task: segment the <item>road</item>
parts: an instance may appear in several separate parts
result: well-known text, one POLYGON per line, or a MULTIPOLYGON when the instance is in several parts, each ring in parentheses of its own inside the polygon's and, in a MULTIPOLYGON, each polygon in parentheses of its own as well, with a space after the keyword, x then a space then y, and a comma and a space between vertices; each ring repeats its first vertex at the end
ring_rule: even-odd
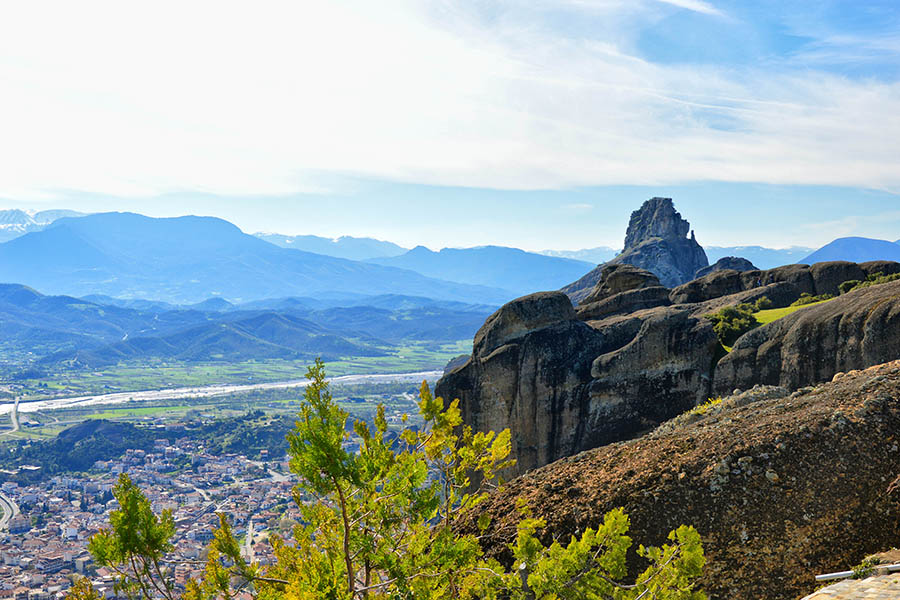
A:
POLYGON ((1 492, 0 493, 0 507, 3 511, 3 515, 0 519, 0 531, 4 531, 8 529, 9 524, 12 518, 18 516, 19 512, 19 508, 13 499, 1 492))
MULTIPOLYGON (((97 395, 62 398, 20 402, 17 412, 32 412, 91 405, 108 405, 142 401, 165 401, 186 398, 204 398, 221 396, 247 391, 306 387, 310 382, 306 379, 280 382, 254 384, 232 385, 220 384, 216 385, 114 393, 97 395)), ((420 383, 424 380, 435 380, 442 375, 443 371, 424 371, 411 373, 351 375, 329 378, 329 382, 336 384, 387 383, 420 383)), ((15 405, 11 403, 0 404, 0 414, 13 412, 15 405)))

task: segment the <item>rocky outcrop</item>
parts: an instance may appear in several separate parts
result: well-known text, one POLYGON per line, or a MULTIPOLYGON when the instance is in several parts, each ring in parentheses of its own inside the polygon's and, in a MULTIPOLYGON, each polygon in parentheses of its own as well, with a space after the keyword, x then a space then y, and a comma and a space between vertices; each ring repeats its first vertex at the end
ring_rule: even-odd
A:
MULTIPOLYGON (((793 265, 767 271, 719 271, 671 291, 653 284, 653 277, 633 268, 607 268, 608 281, 601 280, 591 294, 602 299, 573 308, 567 296, 560 292, 540 293, 513 301, 492 315, 475 337, 473 357, 438 381, 437 393, 444 398, 460 398, 464 421, 479 431, 511 429, 518 473, 590 448, 632 437, 716 394, 767 383, 793 389, 830 379, 836 372, 857 369, 900 357, 900 282, 879 285, 849 293, 828 303, 809 307, 742 336, 725 358, 706 316, 726 306, 768 297, 776 306, 788 306, 804 292, 815 294, 838 286, 839 278, 865 276, 864 267, 841 262, 818 265, 793 265)), ((891 263, 876 266, 882 273, 893 267, 891 263)))
POLYGON ((693 232, 687 238, 691 226, 675 209, 671 198, 657 198, 649 199, 639 210, 633 212, 627 231, 623 253, 611 261, 614 264, 628 264, 643 268, 657 275, 664 286, 673 287, 693 279, 696 271, 708 265, 708 260, 701 246, 697 243, 693 232))
POLYGON ((811 265, 788 265, 764 271, 756 270, 740 272, 733 270, 716 271, 672 289, 670 299, 674 304, 697 302, 701 302, 777 283, 789 284, 779 290, 779 299, 769 298, 778 306, 786 306, 804 294, 817 295, 827 294, 839 295, 839 284, 849 280, 865 280, 868 274, 900 272, 900 264, 887 261, 860 264, 838 261, 811 265))
POLYGON ((596 320, 619 314, 625 314, 645 309, 669 305, 669 296, 670 290, 661 286, 655 286, 627 291, 593 302, 587 302, 578 306, 576 310, 577 317, 582 320, 596 320))
MULTIPOLYGON (((523 297, 500 308, 477 334, 472 359, 446 375, 436 385, 436 394, 445 398, 460 398, 464 422, 479 431, 511 429, 513 454, 518 461, 513 474, 517 474, 579 451, 632 436, 648 429, 706 399, 710 388, 714 355, 718 344, 709 321, 692 313, 689 307, 662 307, 599 320, 580 321, 566 296, 560 292, 523 297), (549 311, 541 317, 533 312, 541 305, 549 311)), ((656 288, 646 288, 632 292, 645 292, 656 288)))
POLYGON ((730 256, 719 259, 715 264, 699 269, 695 274, 694 278, 700 278, 718 271, 728 270, 732 270, 740 272, 759 270, 749 260, 739 257, 730 256))
POLYGON ((632 265, 622 264, 608 264, 601 267, 601 278, 591 291, 584 298, 581 303, 585 304, 599 301, 624 292, 635 290, 661 286, 659 279, 651 272, 632 265))
MULTIPOLYGON (((645 202, 640 209, 632 213, 627 231, 623 252, 606 265, 632 265, 651 272, 656 275, 663 286, 670 288, 692 280, 696 271, 708 265, 708 259, 692 233, 689 238, 690 224, 675 210, 672 199, 655 197, 645 202)), ((576 302, 581 302, 602 279, 603 264, 562 290, 576 302)))
MULTIPOLYGON (((731 353, 718 363, 715 376, 715 389, 721 393, 738 388, 745 389, 757 384, 781 385, 793 389, 830 379, 837 373, 880 363, 900 357, 900 282, 892 282, 850 292, 832 301, 803 309, 758 329, 749 332, 738 339, 731 353)), ((849 275, 856 270, 841 265, 839 270, 849 275)), ((837 280, 828 278, 828 286, 837 280)))
MULTIPOLYGON (((487 553, 509 563, 508 544, 514 535, 520 500, 547 522, 545 538, 564 540, 588 527, 597 527, 608 510, 623 506, 631 520, 630 534, 637 543, 662 544, 668 532, 682 524, 693 524, 702 536, 707 562, 701 584, 711 598, 742 600, 794 600, 815 589, 814 574, 842 570, 871 553, 895 546, 900 536, 900 507, 887 492, 900 470, 900 361, 847 375, 819 388, 791 394, 776 388, 757 389, 723 401, 719 406, 660 428, 649 436, 592 450, 557 462, 512 480, 479 509, 491 517, 488 530, 479 533, 487 553)), ((632 553, 630 573, 643 568, 632 553)))

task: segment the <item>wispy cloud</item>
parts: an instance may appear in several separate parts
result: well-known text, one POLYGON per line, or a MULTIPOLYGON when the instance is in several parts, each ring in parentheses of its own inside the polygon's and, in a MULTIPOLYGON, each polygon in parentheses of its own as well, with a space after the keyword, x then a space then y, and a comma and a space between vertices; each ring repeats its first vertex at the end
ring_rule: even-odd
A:
MULTIPOLYGON (((635 54, 638 12, 661 4, 604 0, 590 3, 591 36, 572 33, 540 11, 555 11, 555 3, 500 2, 475 15, 469 3, 367 2, 263 2, 250 7, 209 1, 186 4, 163 1, 146 8, 116 1, 54 4, 15 3, 4 7, 0 25, 0 165, 0 197, 36 197, 62 189, 134 196, 194 190, 212 194, 285 194, 322 190, 326 180, 344 176, 441 185, 517 189, 541 189, 612 184, 661 184, 707 180, 846 185, 900 190, 896 160, 900 126, 900 83, 854 79, 809 69, 654 64, 635 54)), ((714 5, 696 0, 666 0, 671 4, 705 14, 721 14, 714 5)), ((577 24, 587 10, 570 1, 560 19, 577 24)))
POLYGON ((657 0, 657 1, 700 13, 718 16, 725 16, 722 12, 710 3, 702 0, 657 0))

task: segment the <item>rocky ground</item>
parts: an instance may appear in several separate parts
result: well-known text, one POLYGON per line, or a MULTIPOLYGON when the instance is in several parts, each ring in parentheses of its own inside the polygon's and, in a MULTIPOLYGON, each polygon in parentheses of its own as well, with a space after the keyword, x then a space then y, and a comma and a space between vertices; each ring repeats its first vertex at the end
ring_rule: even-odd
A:
POLYGON ((553 537, 564 540, 585 527, 596 525, 608 510, 622 506, 631 517, 633 538, 640 543, 660 544, 670 530, 681 524, 693 524, 703 537, 708 563, 702 583, 712 598, 758 600, 796 599, 815 590, 814 575, 848 568, 867 555, 900 544, 900 505, 891 485, 900 473, 900 360, 838 376, 834 382, 790 392, 776 387, 760 387, 666 424, 647 436, 594 449, 566 458, 516 478, 483 506, 493 519, 485 541, 489 554, 509 559, 506 546, 514 532, 517 499, 524 499, 537 515, 546 518, 553 537))

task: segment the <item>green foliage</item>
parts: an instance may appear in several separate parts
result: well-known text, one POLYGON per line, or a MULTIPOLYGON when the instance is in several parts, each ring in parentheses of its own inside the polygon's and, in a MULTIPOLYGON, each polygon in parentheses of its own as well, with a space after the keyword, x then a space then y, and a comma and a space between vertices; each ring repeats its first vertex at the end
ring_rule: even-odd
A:
POLYGON ((165 563, 165 556, 174 549, 170 541, 175 532, 175 524, 170 510, 164 510, 160 516, 153 513, 150 502, 137 486, 123 472, 112 492, 121 507, 110 514, 110 527, 103 529, 90 540, 88 548, 98 566, 108 567, 116 574, 115 591, 131 598, 153 598, 162 596, 171 600, 175 598, 171 571, 165 563))
POLYGON ((831 294, 812 295, 805 292, 801 294, 800 298, 790 305, 792 307, 798 307, 825 301, 830 300, 835 297, 831 294))
MULTIPOLYGON (((418 405, 425 427, 403 429, 398 439, 389 430, 382 407, 370 424, 356 420, 352 429, 361 441, 358 453, 348 449, 348 414, 333 401, 320 360, 308 372, 310 383, 288 444, 291 470, 301 479, 293 495, 302 512, 302 523, 296 525, 290 543, 274 534, 270 539, 277 562, 267 567, 246 563, 224 514, 209 550, 203 579, 189 583, 183 598, 193 600, 231 598, 242 589, 259 599, 330 600, 434 600, 448 598, 528 600, 609 599, 699 600, 706 597, 693 586, 705 563, 698 533, 691 527, 679 527, 663 547, 637 549, 650 566, 631 583, 626 583, 626 556, 631 546, 628 518, 621 509, 610 512, 597 529, 588 529, 564 545, 557 541, 546 547, 537 536, 546 524, 523 507, 516 540, 511 546, 515 560, 512 570, 484 556, 477 535, 460 533, 462 523, 476 522, 482 531, 491 523, 477 508, 497 482, 497 473, 510 466, 510 433, 476 432, 462 423, 458 399, 446 404, 423 383, 418 405)), ((145 497, 124 475, 114 492, 122 507, 111 515, 111 527, 93 538, 89 547, 98 564, 112 568, 120 578, 119 589, 144 599, 160 596, 173 600, 165 558, 174 529, 169 512, 154 516, 145 497)))
POLYGON ((849 280, 842 283, 839 287, 840 293, 842 294, 859 289, 863 289, 874 285, 878 285, 895 281, 900 280, 900 273, 891 275, 885 275, 879 272, 869 275, 865 281, 853 280, 849 280))
POLYGON ((868 557, 852 568, 853 576, 852 574, 852 579, 864 579, 870 577, 875 572, 875 568, 880 564, 879 560, 873 557, 868 557))

